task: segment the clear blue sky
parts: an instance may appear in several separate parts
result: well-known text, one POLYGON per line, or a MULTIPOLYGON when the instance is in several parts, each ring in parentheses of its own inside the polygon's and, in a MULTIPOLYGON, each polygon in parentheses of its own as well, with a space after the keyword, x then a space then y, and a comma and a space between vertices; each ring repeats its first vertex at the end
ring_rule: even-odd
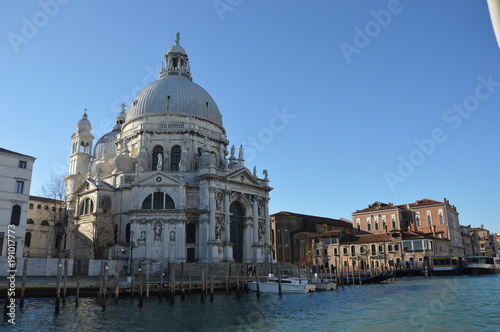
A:
POLYGON ((270 212, 288 211, 334 218, 351 218, 351 213, 376 201, 402 204, 425 198, 443 201, 445 197, 458 208, 461 224, 476 227, 483 224, 493 232, 500 231, 498 212, 500 156, 499 152, 500 52, 494 36, 485 0, 431 1, 257 1, 253 0, 187 1, 108 1, 42 0, 38 1, 2 1, 0 13, 0 82, 2 117, 0 146, 36 157, 31 193, 37 195, 52 173, 67 173, 71 143, 70 138, 86 107, 96 138, 110 131, 121 102, 129 103, 142 87, 157 79, 158 68, 176 33, 181 32, 181 43, 190 57, 193 79, 210 93, 219 106, 231 145, 244 144, 248 168, 268 169, 272 187, 270 212))

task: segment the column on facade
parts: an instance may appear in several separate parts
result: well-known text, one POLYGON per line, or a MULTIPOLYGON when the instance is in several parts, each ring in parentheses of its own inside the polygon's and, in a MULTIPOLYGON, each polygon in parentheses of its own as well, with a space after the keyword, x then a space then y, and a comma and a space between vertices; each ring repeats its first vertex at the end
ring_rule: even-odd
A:
POLYGON ((256 244, 258 243, 258 233, 259 229, 258 214, 258 200, 256 196, 253 200, 252 213, 253 234, 253 243, 256 244))
POLYGON ((178 220, 176 223, 176 243, 175 241, 177 251, 176 254, 176 260, 177 262, 181 262, 186 260, 186 242, 185 244, 186 236, 185 232, 186 226, 186 220, 182 219, 184 220, 178 220))
POLYGON ((225 233, 224 240, 226 241, 230 241, 230 191, 226 190, 224 193, 224 214, 225 233))
POLYGON ((265 228, 264 241, 262 241, 266 244, 267 243, 271 244, 272 240, 270 236, 270 226, 269 207, 269 198, 265 198, 264 200, 264 204, 265 224, 265 228))
POLYGON ((216 206, 215 199, 215 188, 209 188, 209 241, 215 241, 215 226, 216 222, 215 217, 216 206))

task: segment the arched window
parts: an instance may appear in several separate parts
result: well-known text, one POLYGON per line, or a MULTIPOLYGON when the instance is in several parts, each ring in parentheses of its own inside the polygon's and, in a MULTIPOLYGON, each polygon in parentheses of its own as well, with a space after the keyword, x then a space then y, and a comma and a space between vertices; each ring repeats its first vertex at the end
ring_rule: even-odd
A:
POLYGON ((377 245, 373 244, 371 246, 371 253, 372 255, 376 255, 377 251, 376 250, 376 246, 377 245))
POLYGON ((42 226, 50 226, 47 220, 43 220, 41 223, 42 226))
POLYGON ((170 162, 170 170, 173 171, 179 171, 179 164, 181 160, 181 155, 182 151, 180 147, 178 146, 174 146, 171 151, 170 162))
POLYGON ((369 220, 367 223, 367 231, 371 231, 371 223, 369 220))
POLYGON ((21 207, 18 205, 14 205, 12 209, 11 215, 11 219, 10 224, 12 225, 19 226, 20 222, 21 211, 21 207))
POLYGON ((162 161, 160 167, 161 165, 161 169, 163 169, 163 156, 164 158, 163 152, 163 148, 160 146, 156 146, 153 150, 152 167, 152 171, 157 170, 158 164, 158 160, 159 160, 158 156, 160 155, 162 161))
POLYGON ((440 224, 444 224, 444 222, 443 215, 441 214, 439 214, 439 222, 440 224))
POLYGON ((289 231, 286 229, 285 228, 284 234, 285 242, 285 246, 288 246, 289 242, 289 231))
POLYGON ((277 243, 280 247, 282 244, 282 240, 281 231, 279 228, 277 231, 277 243))
POLYGON ((271 234, 271 240, 270 238, 271 243, 275 243, 275 241, 274 234, 275 236, 274 232, 275 233, 273 229, 272 228, 270 232, 271 232, 270 236, 271 234))
POLYGON ((27 224, 32 224, 33 226, 34 222, 33 219, 27 219, 27 224))
POLYGON ((81 205, 80 210, 80 215, 92 213, 94 212, 94 203, 92 199, 90 198, 85 198, 81 205))
POLYGON ((148 195, 144 200, 142 205, 142 209, 175 209, 175 205, 173 200, 172 199, 169 195, 162 192, 155 192, 155 193, 148 195))
POLYGON ((427 221, 428 225, 432 225, 432 219, 430 214, 428 214, 427 217, 427 221))
POLYGON ((26 232, 25 236, 25 240, 24 243, 25 247, 30 247, 31 243, 31 232, 26 232))
POLYGON ((189 223, 186 227, 186 243, 196 243, 196 227, 194 223, 189 223))
POLYGON ((351 254, 352 256, 356 256, 356 248, 353 244, 351 247, 351 254))

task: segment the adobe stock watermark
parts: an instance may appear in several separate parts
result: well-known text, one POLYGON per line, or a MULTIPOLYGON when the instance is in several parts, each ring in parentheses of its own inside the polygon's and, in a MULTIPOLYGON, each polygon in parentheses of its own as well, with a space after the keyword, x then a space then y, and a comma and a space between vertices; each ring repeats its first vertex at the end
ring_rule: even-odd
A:
MULTIPOLYGON (((434 128, 428 137, 421 140, 417 139, 413 141, 417 147, 409 153, 407 157, 400 155, 398 157, 399 164, 396 172, 388 171, 384 172, 384 177, 391 191, 394 192, 398 183, 402 183, 415 172, 416 168, 422 165, 437 149, 438 145, 443 143, 449 138, 444 128, 434 128)), ((473 93, 465 97, 460 103, 456 103, 445 111, 442 116, 445 123, 449 124, 452 130, 456 130, 460 128, 464 119, 468 118, 479 109, 481 102, 489 98, 496 90, 500 85, 500 81, 494 81, 491 74, 486 77, 482 76, 476 77, 479 82, 476 86, 473 93)))
POLYGON ((224 16, 226 12, 231 12, 244 1, 242 0, 213 0, 212 4, 220 20, 220 21, 224 21, 224 16))
POLYGON ((394 16, 400 14, 404 8, 399 0, 389 0, 387 4, 386 9, 382 9, 378 11, 373 10, 369 12, 373 19, 369 21, 361 29, 358 25, 354 27, 354 35, 352 43, 342 42, 338 45, 348 64, 352 62, 352 56, 355 54, 360 54, 362 50, 369 46, 372 40, 380 34, 384 28, 386 28, 391 22, 394 16))
POLYGON ((265 127, 260 129, 258 133, 254 136, 248 136, 246 140, 241 143, 245 148, 245 158, 248 163, 253 160, 257 155, 259 151, 263 151, 274 139, 275 135, 283 131, 297 115, 295 114, 288 113, 286 106, 284 106, 281 111, 275 108, 272 111, 273 115, 269 121, 268 125, 265 127))
POLYGON ((23 16, 21 19, 22 25, 19 33, 13 32, 8 32, 7 37, 15 53, 19 53, 20 46, 28 44, 30 40, 36 37, 42 28, 43 28, 49 23, 50 19, 55 17, 59 12, 61 6, 66 4, 71 0, 41 0, 37 2, 41 10, 36 11, 31 17, 23 16))
POLYGON ((4 313, 5 317, 10 324, 15 324, 16 314, 15 294, 16 288, 16 275, 17 271, 16 254, 16 243, 15 239, 16 231, 16 225, 8 225, 7 244, 7 279, 7 298, 4 309, 4 313))

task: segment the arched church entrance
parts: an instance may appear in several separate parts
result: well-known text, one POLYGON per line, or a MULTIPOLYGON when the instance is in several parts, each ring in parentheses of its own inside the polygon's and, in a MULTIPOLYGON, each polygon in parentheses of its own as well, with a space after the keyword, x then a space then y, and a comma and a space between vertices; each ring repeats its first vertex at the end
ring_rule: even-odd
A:
POLYGON ((243 209, 240 203, 234 201, 230 206, 230 211, 231 215, 230 220, 230 240, 233 244, 233 258, 235 262, 242 262, 243 258, 243 209))

